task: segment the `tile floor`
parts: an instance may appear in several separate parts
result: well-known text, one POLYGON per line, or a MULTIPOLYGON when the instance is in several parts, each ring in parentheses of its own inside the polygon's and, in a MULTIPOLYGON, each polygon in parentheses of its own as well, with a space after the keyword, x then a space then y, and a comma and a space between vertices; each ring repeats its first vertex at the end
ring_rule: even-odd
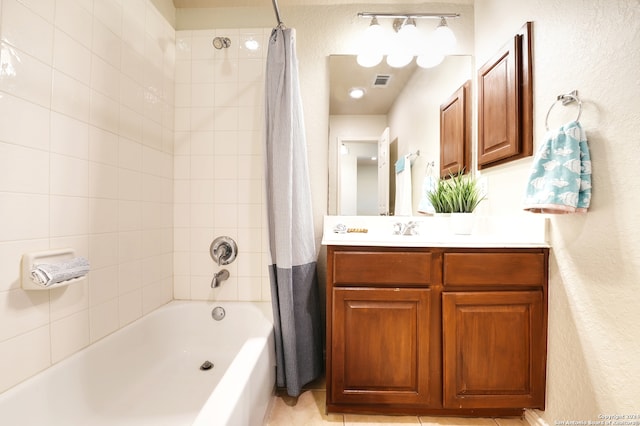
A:
POLYGON ((270 412, 267 417, 266 426, 317 426, 322 425, 363 426, 372 425, 379 426, 404 424, 408 425, 441 426, 529 426, 526 421, 516 418, 469 418, 418 416, 397 416, 338 414, 325 414, 325 393, 324 379, 312 384, 296 399, 285 394, 276 394, 273 398, 270 412))

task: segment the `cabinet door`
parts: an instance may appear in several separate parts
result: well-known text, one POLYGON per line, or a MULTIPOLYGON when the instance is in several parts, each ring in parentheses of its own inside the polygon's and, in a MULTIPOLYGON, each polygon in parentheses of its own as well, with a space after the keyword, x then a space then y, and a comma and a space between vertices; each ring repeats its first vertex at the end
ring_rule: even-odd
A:
POLYGON ((468 80, 464 85, 457 89, 455 93, 443 104, 440 107, 440 178, 446 178, 451 174, 455 174, 461 171, 468 173, 471 171, 471 137, 470 108, 471 103, 469 98, 470 88, 470 83, 468 80))
POLYGON ((331 377, 332 383, 330 399, 331 403, 376 404, 394 404, 398 405, 425 404, 429 403, 429 347, 430 289, 366 288, 337 288, 333 290, 332 337, 331 347, 332 365, 331 377))
POLYGON ((546 326, 544 320, 542 291, 507 291, 503 292, 459 292, 443 293, 443 392, 445 408, 544 408, 546 349, 546 326))

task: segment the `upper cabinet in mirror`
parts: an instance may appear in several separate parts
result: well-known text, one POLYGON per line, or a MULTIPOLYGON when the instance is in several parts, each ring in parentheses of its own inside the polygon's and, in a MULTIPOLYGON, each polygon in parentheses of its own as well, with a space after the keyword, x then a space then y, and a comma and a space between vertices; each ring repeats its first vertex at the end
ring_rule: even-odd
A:
POLYGON ((419 155, 412 157, 412 195, 414 210, 418 205, 424 177, 428 171, 437 177, 440 169, 441 117, 441 107, 448 102, 458 89, 471 79, 473 71, 473 58, 469 55, 450 55, 437 67, 427 69, 419 68, 413 63, 403 68, 390 68, 384 61, 375 68, 360 68, 354 55, 333 55, 329 57, 330 79, 329 144, 329 188, 328 213, 346 215, 393 214, 395 195, 395 161, 402 156, 419 151, 419 155), (375 156, 363 146, 377 147, 384 138, 388 139, 388 148, 385 153, 377 149, 375 156), (364 89, 364 97, 354 100, 348 96, 348 90, 355 87, 364 89), (387 191, 381 190, 379 181, 387 184, 387 191), (363 207, 359 209, 356 200, 363 199, 363 207), (383 212, 380 206, 387 203, 387 211, 383 212), (357 153, 362 153, 360 158, 353 158, 357 153), (373 163, 377 172, 373 174, 373 163), (357 168, 362 166, 362 174, 357 168))

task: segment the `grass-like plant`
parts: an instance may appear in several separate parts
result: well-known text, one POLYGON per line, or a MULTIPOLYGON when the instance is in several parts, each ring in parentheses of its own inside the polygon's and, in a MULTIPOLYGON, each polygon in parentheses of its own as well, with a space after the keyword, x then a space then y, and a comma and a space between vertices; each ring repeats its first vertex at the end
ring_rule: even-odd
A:
POLYGON ((462 170, 456 174, 450 174, 447 179, 439 179, 434 191, 429 193, 429 198, 434 208, 436 213, 472 213, 475 209, 484 198, 480 193, 476 179, 469 175, 465 175, 462 170))

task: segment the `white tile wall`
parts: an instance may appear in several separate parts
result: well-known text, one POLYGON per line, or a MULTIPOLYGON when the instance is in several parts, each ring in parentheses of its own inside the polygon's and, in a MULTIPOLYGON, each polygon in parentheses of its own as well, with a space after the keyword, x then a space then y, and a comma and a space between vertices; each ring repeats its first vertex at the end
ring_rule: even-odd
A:
POLYGON ((144 315, 172 298, 173 252, 173 175, 175 32, 148 0, 0 0, 0 381, 0 392, 144 315), (20 288, 20 261, 22 253, 70 245, 89 258, 93 268, 87 280, 71 287, 42 291, 25 291, 20 288))
POLYGON ((174 297, 179 299, 242 300, 270 300, 266 254, 267 249, 265 224, 262 143, 263 94, 264 69, 266 56, 266 43, 271 29, 225 29, 176 32, 175 117, 174 176, 174 297), (210 289, 212 274, 221 269, 212 260, 209 254, 209 246, 214 238, 223 235, 229 235, 237 241, 239 249, 238 261, 226 266, 231 277, 217 289, 210 289), (211 45, 215 36, 231 38, 231 48, 217 50, 211 45), (242 42, 248 39, 258 40, 261 48, 256 51, 248 51, 242 42))

